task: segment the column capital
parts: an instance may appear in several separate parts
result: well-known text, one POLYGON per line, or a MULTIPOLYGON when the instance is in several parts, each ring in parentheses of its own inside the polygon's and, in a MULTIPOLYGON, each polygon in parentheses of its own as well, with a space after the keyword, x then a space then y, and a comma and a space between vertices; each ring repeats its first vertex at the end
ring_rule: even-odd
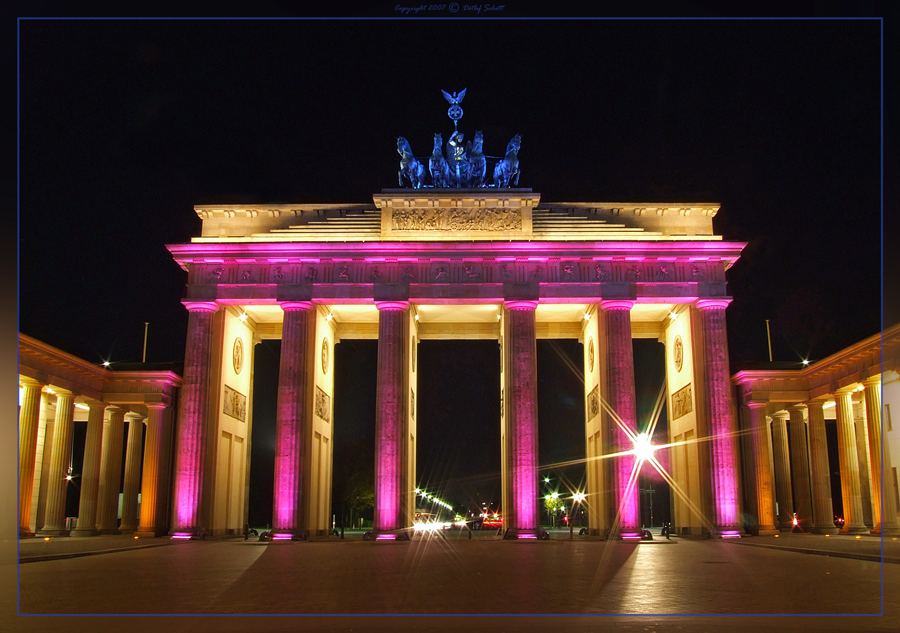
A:
POLYGON ((129 411, 125 413, 124 418, 128 421, 143 421, 146 417, 138 413, 129 411))
POLYGON ((143 405, 149 410, 162 410, 167 409, 169 405, 165 403, 159 402, 150 402, 143 405))
POLYGON ((733 299, 729 298, 699 299, 696 302, 696 307, 701 310, 708 309, 726 309, 733 299))
POLYGON ((124 417, 124 414, 127 413, 127 410, 121 407, 114 405, 110 405, 105 408, 111 415, 116 415, 124 417))
POLYGON ((882 381, 881 375, 876 375, 878 376, 873 376, 865 379, 860 382, 865 387, 880 386, 882 381))
POLYGON ((789 416, 788 411, 784 410, 780 410, 772 413, 771 416, 772 418, 784 421, 788 420, 789 416))
POLYGON ((34 379, 19 375, 19 385, 24 386, 41 389, 46 385, 34 379))
POLYGON ((400 301, 394 300, 392 301, 375 301, 376 308, 380 311, 400 311, 408 309, 410 305, 408 301, 400 301))
POLYGON ((611 299, 609 300, 601 300, 599 304, 602 310, 631 310, 635 302, 634 301, 617 299, 611 299))
POLYGON ((805 404, 809 410, 813 410, 822 411, 826 403, 826 400, 813 400, 815 401, 810 401, 805 404))
POLYGON ((279 304, 283 311, 294 310, 310 310, 314 307, 311 301, 280 301, 279 304))
POLYGON ((753 400, 749 400, 744 403, 748 408, 753 409, 764 409, 769 403, 765 401, 753 400))
POLYGON ((504 302, 504 306, 510 310, 535 310, 539 302, 535 300, 508 300, 504 302))
POLYGON ((189 312, 214 312, 218 310, 219 306, 215 301, 202 301, 182 300, 182 303, 189 312))
POLYGON ((856 384, 850 385, 839 388, 834 391, 834 396, 848 396, 852 394, 857 391, 856 384))

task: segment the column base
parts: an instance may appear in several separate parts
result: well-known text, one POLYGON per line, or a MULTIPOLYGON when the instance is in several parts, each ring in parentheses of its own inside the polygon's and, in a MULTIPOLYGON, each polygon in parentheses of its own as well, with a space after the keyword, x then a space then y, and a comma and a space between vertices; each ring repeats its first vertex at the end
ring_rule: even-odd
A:
POLYGON ((139 528, 134 534, 135 536, 143 538, 152 538, 164 536, 167 534, 167 530, 160 528, 139 528))
POLYGON ((545 532, 538 529, 528 529, 508 528, 503 536, 503 540, 545 540, 549 539, 549 535, 545 532))
POLYGON ((867 534, 870 532, 869 528, 864 525, 858 525, 854 526, 846 526, 840 530, 839 534, 867 534))
POLYGON ((75 537, 91 537, 100 535, 100 531, 92 528, 75 528, 70 534, 70 536, 75 537))
POLYGON ((108 528, 104 529, 101 529, 97 531, 101 535, 119 535, 121 532, 117 529, 119 528, 108 528))
POLYGON ((375 530, 364 533, 363 540, 382 541, 410 541, 409 533, 405 530, 375 530))
POLYGON ((881 526, 877 528, 872 530, 869 534, 893 537, 900 536, 900 527, 887 527, 881 526))
POLYGON ((40 529, 36 534, 36 536, 41 537, 66 537, 70 536, 70 531, 63 529, 40 529))
POLYGON ((186 528, 184 529, 174 529, 168 532, 169 537, 174 540, 205 540, 207 536, 206 529, 186 528))
POLYGON ((308 540, 308 535, 303 531, 295 532, 287 530, 280 530, 272 529, 269 534, 269 540, 273 542, 300 541, 304 541, 308 540))
POLYGON ((779 534, 779 530, 773 525, 768 526, 759 526, 751 529, 750 531, 752 535, 759 536, 771 536, 779 534))
POLYGON ((839 533, 839 529, 835 526, 825 526, 823 527, 815 527, 812 529, 812 533, 816 534, 835 535, 839 533))
POLYGON ((743 536, 743 532, 741 528, 733 526, 727 526, 723 527, 716 527, 714 533, 711 535, 715 538, 740 538, 743 536))
POLYGON ((129 535, 133 534, 136 530, 136 528, 120 528, 118 533, 125 535, 129 535))
POLYGON ((19 538, 21 539, 34 538, 36 535, 33 531, 29 529, 25 529, 25 530, 20 529, 19 534, 19 538))

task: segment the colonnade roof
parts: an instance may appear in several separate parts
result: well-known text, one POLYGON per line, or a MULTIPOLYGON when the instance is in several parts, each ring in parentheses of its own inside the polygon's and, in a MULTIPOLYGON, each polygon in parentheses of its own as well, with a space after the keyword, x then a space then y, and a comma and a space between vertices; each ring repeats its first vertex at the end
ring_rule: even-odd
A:
POLYGON ((773 403, 797 403, 831 399, 837 390, 852 387, 867 379, 881 376, 883 382, 896 379, 900 364, 900 324, 897 324, 825 358, 811 363, 805 367, 799 359, 796 369, 756 369, 739 371, 731 378, 743 401, 759 401, 773 403))

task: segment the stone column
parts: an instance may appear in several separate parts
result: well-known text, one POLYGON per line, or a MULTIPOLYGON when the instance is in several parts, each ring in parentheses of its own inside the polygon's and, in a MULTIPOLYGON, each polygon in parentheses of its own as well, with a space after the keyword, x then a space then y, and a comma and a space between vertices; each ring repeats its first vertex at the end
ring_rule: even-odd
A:
POLYGON ((309 351, 314 339, 315 313, 312 303, 307 301, 281 302, 281 307, 284 312, 276 418, 276 445, 273 498, 273 536, 282 539, 301 539, 306 537, 304 528, 303 475, 306 464, 308 421, 312 405, 310 387, 313 376, 312 360, 309 351))
POLYGON ((102 443, 99 487, 98 494, 97 529, 102 534, 118 534, 118 497, 121 483, 122 465, 122 443, 124 435, 124 420, 125 410, 117 407, 108 407, 109 418, 104 424, 102 443))
POLYGON ((737 428, 733 415, 725 310, 731 299, 701 299, 696 304, 700 314, 705 372, 705 386, 708 433, 710 437, 709 451, 713 508, 713 521, 716 530, 720 536, 740 536, 741 526, 738 481, 737 448, 736 439, 737 428))
POLYGON ((123 496, 120 532, 124 534, 131 534, 136 531, 138 519, 138 494, 140 490, 141 466, 143 439, 143 419, 139 414, 126 414, 126 419, 129 424, 129 429, 127 441, 125 463, 125 476, 123 486, 123 496))
POLYGON ((807 445, 807 434, 805 416, 807 409, 806 405, 794 405, 788 409, 790 416, 791 466, 793 485, 793 494, 794 510, 797 514, 800 528, 805 531, 809 531, 813 525, 812 499, 810 489, 810 478, 809 455, 807 445))
POLYGON ((375 303, 379 311, 379 327, 377 373, 375 458, 375 489, 374 530, 381 533, 396 531, 404 527, 402 514, 403 496, 407 491, 404 484, 407 402, 407 396, 404 384, 407 370, 405 350, 408 329, 409 305, 407 301, 380 301, 375 303))
POLYGON ((753 448, 755 465, 757 508, 757 535, 772 535, 776 533, 772 476, 772 466, 770 461, 768 424, 765 416, 766 402, 751 401, 746 403, 750 411, 751 423, 753 438, 753 448))
POLYGON ((74 395, 70 392, 57 389, 56 410, 49 477, 47 484, 47 502, 44 525, 38 534, 49 536, 68 536, 65 524, 66 503, 69 469, 71 460, 73 433, 74 395))
POLYGON ((882 409, 881 396, 881 380, 879 376, 863 380, 871 456, 871 474, 873 509, 876 517, 873 533, 888 536, 900 536, 900 525, 897 520, 897 510, 891 484, 892 464, 888 442, 883 442, 881 413, 882 409))
POLYGON ((863 533, 868 531, 863 522, 863 516, 859 472, 859 463, 858 459, 852 401, 853 388, 843 388, 835 392, 841 484, 842 490, 843 510, 845 523, 842 532, 847 533, 863 533))
POLYGON ((72 536, 93 536, 99 534, 97 530, 97 513, 101 463, 102 437, 103 435, 105 404, 101 402, 89 402, 89 407, 82 473, 80 480, 80 495, 78 519, 76 527, 72 532, 72 536))
POLYGON ((538 489, 538 430, 535 313, 538 302, 533 300, 509 300, 504 303, 505 310, 504 324, 507 365, 505 369, 505 396, 507 400, 506 410, 508 414, 506 452, 510 509, 504 511, 508 514, 505 538, 532 538, 538 535, 540 524, 538 489))
MULTIPOLYGON (((610 300, 601 302, 600 306, 605 312, 607 333, 608 375, 607 399, 614 415, 611 435, 614 452, 626 452, 634 449, 633 438, 637 433, 634 368, 630 314, 633 301, 610 300)), ((631 454, 618 457, 614 459, 616 512, 618 519, 618 535, 625 539, 640 539, 640 516, 638 475, 636 458, 631 454)))
POLYGON ((791 472, 786 423, 789 416, 787 411, 778 411, 772 415, 773 456, 776 480, 777 524, 780 530, 790 532, 793 514, 793 506, 791 472))
POLYGON ((141 481, 141 501, 139 526, 137 534, 141 536, 162 536, 165 532, 165 501, 167 485, 166 474, 163 469, 165 453, 164 446, 167 436, 165 426, 166 405, 162 403, 151 403, 146 405, 148 410, 146 441, 141 481))
POLYGON ((34 381, 22 379, 22 400, 19 413, 19 538, 35 536, 30 527, 30 522, 37 444, 42 385, 34 381))
POLYGON ((830 476, 830 469, 827 446, 823 402, 818 401, 808 403, 810 461, 814 523, 813 532, 821 534, 836 534, 839 530, 834 524, 834 517, 830 476))
POLYGON ((184 374, 180 398, 176 437, 176 449, 175 482, 172 536, 179 538, 202 537, 204 532, 202 523, 203 491, 203 482, 207 445, 209 406, 208 398, 211 360, 212 329, 214 316, 219 306, 214 302, 185 302, 189 315, 184 367, 184 374))
POLYGON ((860 492, 863 514, 862 521, 868 528, 873 528, 875 524, 874 518, 873 497, 871 490, 870 475, 870 450, 866 417, 866 404, 862 386, 858 386, 852 398, 853 404, 854 428, 856 435, 856 443, 859 466, 860 492))

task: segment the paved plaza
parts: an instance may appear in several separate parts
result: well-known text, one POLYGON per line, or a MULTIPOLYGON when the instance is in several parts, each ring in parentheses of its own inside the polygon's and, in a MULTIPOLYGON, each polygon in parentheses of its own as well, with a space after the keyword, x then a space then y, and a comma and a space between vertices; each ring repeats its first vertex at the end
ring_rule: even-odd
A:
MULTIPOLYGON (((779 630, 896 630, 900 623, 900 606, 893 597, 900 586, 900 541, 885 541, 883 566, 880 539, 805 535, 747 538, 734 541, 672 539, 636 544, 591 540, 558 531, 549 542, 505 542, 490 534, 418 537, 407 543, 366 543, 357 536, 308 542, 271 544, 239 540, 195 542, 110 537, 21 541, 19 570, 21 614, 141 614, 132 630, 162 626, 173 631, 214 629, 220 631, 461 629, 526 630, 555 626, 545 617, 509 617, 513 615, 569 614, 594 617, 569 617, 563 626, 592 631, 615 623, 616 630, 705 630, 726 624, 733 630, 757 630, 777 624, 774 618, 700 616, 740 614, 804 614, 776 620, 779 630), (288 614, 288 618, 153 618, 149 614, 288 614), (489 616, 473 618, 305 617, 301 614, 384 614, 489 616), (885 617, 881 613, 882 573, 885 586, 885 617)), ((58 626, 61 620, 42 617, 18 617, 13 631, 39 631, 58 626)), ((95 618, 64 618, 76 632, 95 618)))

